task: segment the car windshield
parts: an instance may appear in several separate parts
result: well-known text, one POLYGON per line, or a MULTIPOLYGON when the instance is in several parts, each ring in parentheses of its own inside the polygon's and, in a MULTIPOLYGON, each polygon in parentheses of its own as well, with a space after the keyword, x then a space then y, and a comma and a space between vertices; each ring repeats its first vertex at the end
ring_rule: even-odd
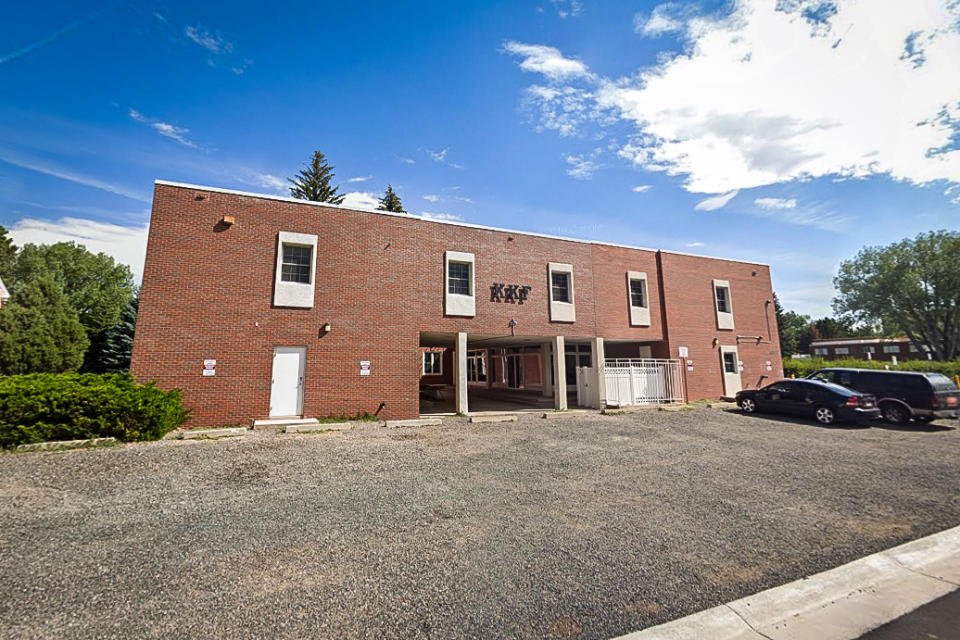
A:
POLYGON ((956 390, 957 387, 952 380, 943 374, 935 373, 929 373, 924 375, 929 381, 934 389, 934 390, 941 391, 956 390))
POLYGON ((818 371, 808 376, 808 379, 815 380, 823 382, 831 382, 831 376, 830 372, 818 371))

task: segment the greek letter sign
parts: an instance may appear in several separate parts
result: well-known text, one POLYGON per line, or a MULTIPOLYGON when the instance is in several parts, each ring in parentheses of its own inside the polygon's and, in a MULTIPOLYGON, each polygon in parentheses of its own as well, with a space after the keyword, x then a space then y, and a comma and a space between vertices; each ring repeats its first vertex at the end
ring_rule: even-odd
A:
POLYGON ((491 296, 489 301, 516 304, 522 305, 527 299, 532 287, 525 285, 498 283, 493 283, 490 287, 491 296))

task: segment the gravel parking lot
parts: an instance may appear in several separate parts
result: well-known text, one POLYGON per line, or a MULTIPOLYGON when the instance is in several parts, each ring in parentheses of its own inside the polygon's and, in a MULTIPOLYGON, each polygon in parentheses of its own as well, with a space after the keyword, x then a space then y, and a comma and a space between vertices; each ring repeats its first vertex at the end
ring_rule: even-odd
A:
POLYGON ((104 450, 0 455, 0 636, 37 638, 298 637, 325 638, 604 638, 646 627, 835 566, 875 551, 960 524, 960 436, 955 423, 906 428, 825 428, 809 423, 702 408, 674 413, 651 411, 616 416, 578 415, 551 421, 527 415, 517 423, 473 424, 450 418, 440 427, 390 430, 367 424, 350 432, 294 436, 258 433, 229 441, 169 441, 104 450))

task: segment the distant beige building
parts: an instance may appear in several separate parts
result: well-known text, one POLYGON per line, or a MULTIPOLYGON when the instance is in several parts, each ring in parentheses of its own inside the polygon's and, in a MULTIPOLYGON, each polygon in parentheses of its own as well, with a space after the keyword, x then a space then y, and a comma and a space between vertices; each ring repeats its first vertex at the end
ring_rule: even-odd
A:
POLYGON ((814 357, 819 357, 827 359, 868 359, 886 361, 898 361, 924 359, 929 359, 929 349, 922 345, 918 347, 905 337, 882 338, 872 337, 865 338, 841 338, 814 340, 810 342, 810 354, 814 357))
POLYGON ((9 299, 10 295, 8 290, 3 283, 2 279, 0 279, 0 306, 1 308, 5 302, 9 299))

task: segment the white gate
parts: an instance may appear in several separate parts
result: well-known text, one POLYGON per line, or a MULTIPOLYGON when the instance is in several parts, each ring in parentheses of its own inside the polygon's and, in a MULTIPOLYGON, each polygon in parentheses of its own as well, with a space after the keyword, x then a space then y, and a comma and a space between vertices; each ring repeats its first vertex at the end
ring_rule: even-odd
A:
POLYGON ((679 360, 653 359, 606 359, 604 368, 606 387, 606 405, 618 407, 636 405, 684 402, 682 375, 679 360))

